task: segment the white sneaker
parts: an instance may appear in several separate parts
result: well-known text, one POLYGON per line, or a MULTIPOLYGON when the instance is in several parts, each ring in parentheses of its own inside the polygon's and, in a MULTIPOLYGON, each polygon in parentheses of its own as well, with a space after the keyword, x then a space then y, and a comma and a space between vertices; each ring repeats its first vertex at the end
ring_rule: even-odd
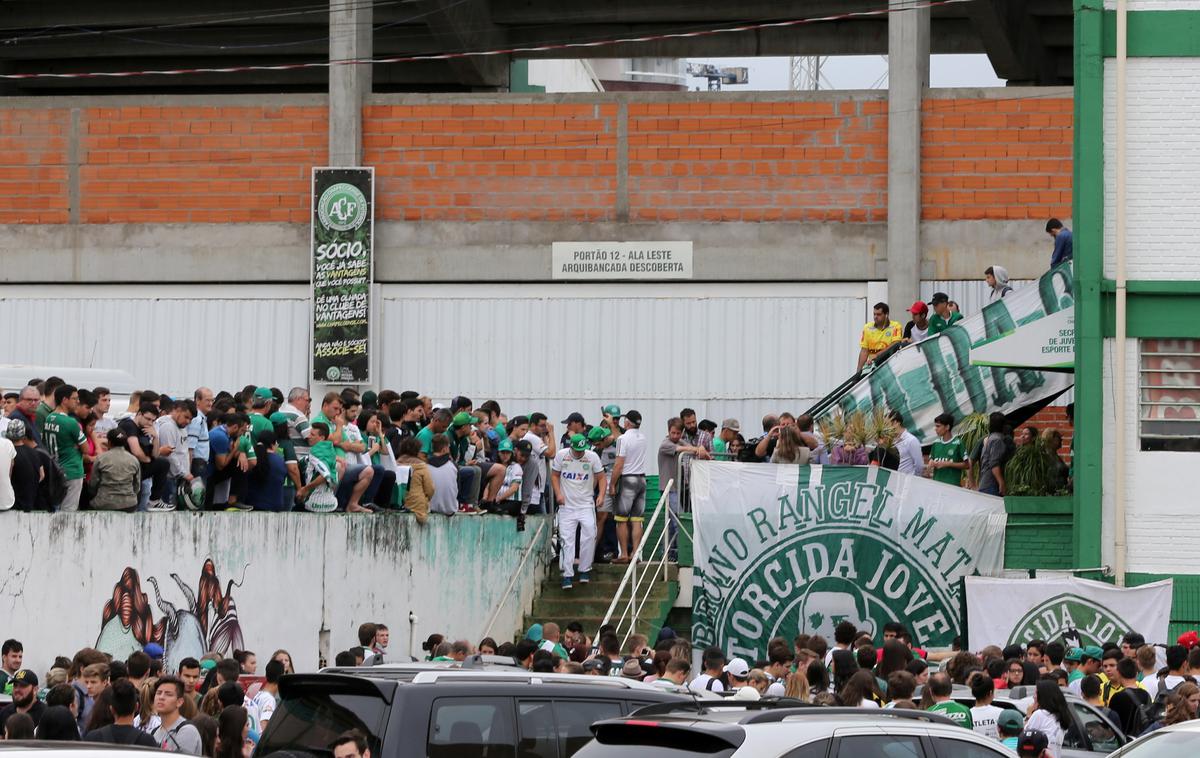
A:
POLYGON ((152 500, 148 505, 148 511, 153 512, 170 512, 175 510, 175 505, 172 503, 166 503, 160 500, 152 500))

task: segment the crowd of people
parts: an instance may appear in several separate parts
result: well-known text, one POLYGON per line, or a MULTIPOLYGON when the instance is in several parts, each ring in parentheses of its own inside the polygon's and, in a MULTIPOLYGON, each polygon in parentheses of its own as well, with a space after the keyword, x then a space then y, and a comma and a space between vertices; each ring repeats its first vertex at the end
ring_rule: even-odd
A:
MULTIPOLYGON (((769 640, 763 659, 728 658, 719 647, 699 651, 668 627, 662 627, 653 643, 643 634, 629 634, 623 641, 609 624, 591 638, 581 624, 535 623, 515 642, 486 638, 476 643, 432 633, 422 645, 426 661, 457 665, 478 654, 538 673, 563 673, 622 678, 680 691, 711 692, 741 701, 776 697, 783 707, 796 700, 821 706, 926 710, 1029 755, 1059 757, 1064 746, 1084 744, 1083 727, 1093 743, 1115 744, 1119 733, 1131 739, 1166 726, 1199 718, 1200 636, 1190 631, 1165 650, 1165 666, 1159 666, 1158 650, 1136 632, 1127 632, 1118 644, 1078 647, 1063 641, 1030 640, 1027 644, 990 645, 979 650, 926 651, 915 645, 903 623, 886 623, 878 640, 845 620, 835 627, 832 641, 816 634, 769 640), (1085 702, 1107 720, 1084 723, 1073 717, 1070 702, 1085 702)), ((0 710, 0 734, 6 739, 80 740, 152 747, 211 758, 247 758, 278 708, 280 678, 294 670, 287 650, 273 652, 260 677, 258 659, 254 652, 235 650, 229 659, 214 652, 180 661, 176 670, 165 670, 162 646, 152 643, 121 661, 89 647, 57 660, 43 676, 24 666, 22 643, 5 640, 0 663, 0 690, 10 693, 13 701, 0 710)), ((337 654, 331 664, 342 669, 411 660, 389 653, 390 632, 384 623, 364 623, 358 627, 358 645, 337 654)))
POLYGON ((72 658, 58 657, 43 677, 23 664, 23 643, 11 638, 3 643, 0 665, 0 689, 11 695, 11 702, 0 710, 0 735, 7 740, 29 739, 88 742, 140 746, 211 758, 249 758, 278 705, 278 682, 285 673, 294 673, 289 653, 277 650, 263 668, 265 676, 259 676, 257 657, 253 652, 236 650, 231 659, 212 652, 199 659, 183 658, 175 670, 164 670, 163 648, 155 642, 119 661, 93 648, 80 649, 72 658))

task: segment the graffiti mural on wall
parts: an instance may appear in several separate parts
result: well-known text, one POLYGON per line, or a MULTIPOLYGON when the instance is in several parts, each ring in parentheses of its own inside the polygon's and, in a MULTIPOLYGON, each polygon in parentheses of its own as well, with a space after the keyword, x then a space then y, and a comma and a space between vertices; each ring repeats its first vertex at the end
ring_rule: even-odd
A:
POLYGON ((147 580, 153 588, 155 603, 163 615, 156 621, 146 594, 142 590, 138 570, 126 566, 103 609, 100 633, 95 647, 120 661, 153 641, 164 647, 164 665, 167 671, 178 670, 178 662, 187 657, 199 658, 211 650, 227 656, 245 646, 231 590, 241 582, 228 581, 223 592, 212 559, 205 559, 195 592, 175 573, 170 574, 182 597, 182 602, 174 603, 165 598, 156 578, 148 575, 147 580))

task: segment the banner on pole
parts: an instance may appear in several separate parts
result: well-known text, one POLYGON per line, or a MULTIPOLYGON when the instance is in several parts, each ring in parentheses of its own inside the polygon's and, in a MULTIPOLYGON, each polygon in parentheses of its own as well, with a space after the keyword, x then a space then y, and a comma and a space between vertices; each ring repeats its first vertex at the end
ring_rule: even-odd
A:
POLYGON ((945 646, 960 632, 962 577, 1001 574, 1007 516, 1001 499, 876 467, 803 466, 696 461, 692 466, 691 490, 696 558, 694 573, 693 642, 697 648, 718 644, 727 653, 752 660, 766 657, 768 640, 778 635, 790 639, 798 633, 820 634, 831 641, 836 624, 847 619, 882 642, 882 625, 893 620, 906 624, 916 646, 945 646))
MULTIPOLYGON (((973 365, 972 359, 980 345, 1038 321, 1074 308, 1072 292, 1073 277, 1070 261, 1043 274, 1033 286, 1026 286, 984 306, 981 312, 963 319, 937 335, 902 349, 851 387, 835 404, 820 415, 831 415, 837 406, 847 414, 883 406, 900 413, 905 427, 925 445, 934 443, 934 418, 941 413, 950 413, 957 423, 969 414, 999 412, 1007 414, 1055 396, 1074 385, 1074 374, 1025 367, 973 365)), ((1055 327, 1056 333, 1067 329, 1065 324, 1055 327)))
POLYGON ((1167 642, 1172 602, 1173 583, 1170 579, 1131 588, 1119 588, 1107 583, 1070 577, 1026 579, 1005 579, 971 576, 966 579, 966 593, 969 647, 976 651, 987 645, 1024 644, 1033 639, 1052 641, 1066 639, 1073 645, 1102 647, 1107 642, 1118 643, 1127 631, 1137 631, 1151 644, 1167 642))
POLYGON ((321 383, 362 384, 370 382, 371 305, 370 300, 373 275, 373 168, 314 168, 312 180, 313 207, 311 245, 312 266, 311 271, 312 292, 311 359, 313 380, 321 383))

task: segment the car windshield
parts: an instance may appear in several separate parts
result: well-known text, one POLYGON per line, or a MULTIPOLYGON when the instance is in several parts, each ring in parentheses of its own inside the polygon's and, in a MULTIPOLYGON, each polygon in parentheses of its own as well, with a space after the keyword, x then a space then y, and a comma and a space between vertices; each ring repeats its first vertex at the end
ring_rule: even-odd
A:
POLYGON ((1140 739, 1121 754, 1123 758, 1192 758, 1200 754, 1200 733, 1193 731, 1156 731, 1140 739))
POLYGON ((374 755, 383 755, 380 747, 391 707, 381 698, 368 695, 333 692, 315 688, 283 700, 273 716, 255 754, 264 756, 281 751, 306 753, 321 756, 331 755, 330 743, 345 731, 356 728, 367 735, 370 749, 374 755))

